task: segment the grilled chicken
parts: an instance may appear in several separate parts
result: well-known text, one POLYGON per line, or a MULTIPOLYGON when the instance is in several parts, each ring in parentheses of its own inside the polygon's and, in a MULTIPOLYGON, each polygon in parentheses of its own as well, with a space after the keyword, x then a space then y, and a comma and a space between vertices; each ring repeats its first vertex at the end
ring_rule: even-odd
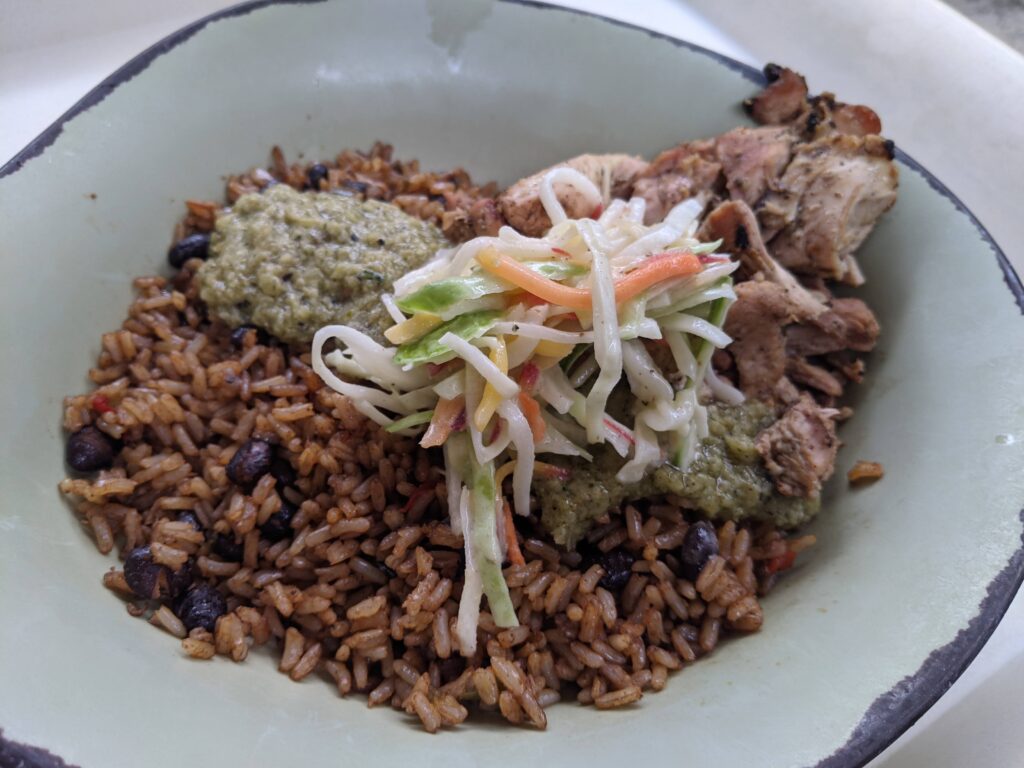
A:
POLYGON ((505 222, 498 210, 495 199, 485 198, 471 202, 467 208, 457 208, 442 214, 441 225, 442 230, 446 237, 453 242, 462 242, 480 236, 494 236, 505 222))
POLYGON ((775 482, 778 492, 787 496, 816 497, 820 494, 821 485, 834 471, 836 457, 840 442, 836 434, 835 418, 840 413, 834 409, 820 407, 806 392, 774 423, 758 435, 755 444, 775 482))
POLYGON ((816 391, 833 398, 841 397, 844 388, 843 383, 839 378, 826 368, 812 363, 804 358, 791 356, 787 358, 786 372, 788 376, 794 383, 816 391))
POLYGON ((744 107, 754 120, 762 125, 786 125, 801 133, 806 140, 813 140, 834 133, 862 136, 880 133, 882 128, 880 119, 874 111, 863 105, 852 105, 837 101, 833 94, 826 92, 816 96, 810 97, 805 79, 795 71, 770 63, 763 69, 767 84, 761 93, 745 101, 744 107))
POLYGON ((753 206, 761 199, 789 163, 796 138, 791 129, 784 127, 745 128, 740 126, 713 139, 685 143, 659 154, 634 184, 634 193, 647 201, 645 221, 651 223, 659 221, 678 203, 700 194, 722 194, 753 206))
POLYGON ((740 389, 751 396, 788 402, 794 398, 792 383, 813 389, 831 398, 840 397, 847 376, 806 360, 807 356, 825 355, 846 350, 869 351, 876 343, 879 333, 878 322, 867 306, 857 298, 830 299, 826 290, 812 291, 801 284, 787 269, 776 262, 764 247, 755 215, 744 202, 728 201, 717 206, 704 220, 699 235, 705 241, 722 239, 722 249, 741 261, 743 277, 750 278, 736 286, 737 300, 727 317, 726 330, 734 340, 728 351, 734 356, 740 389))
POLYGON ((769 192, 759 210, 759 218, 771 252, 780 263, 793 271, 859 285, 865 281, 853 254, 873 228, 878 218, 895 203, 898 180, 897 170, 891 160, 890 145, 878 136, 860 137, 839 134, 798 146, 792 160, 773 191, 769 192))
POLYGON ((821 323, 789 327, 786 336, 788 354, 796 356, 806 356, 823 355, 847 349, 862 352, 870 351, 875 346, 881 330, 876 317, 863 301, 857 298, 837 298, 832 301, 830 311, 832 318, 823 318, 821 323))
MULTIPOLYGON (((536 173, 515 183, 499 196, 497 201, 499 212, 507 223, 520 232, 529 236, 540 236, 550 228, 551 223, 539 198, 543 178, 550 170, 560 167, 568 167, 580 172, 595 184, 605 197, 629 197, 632 192, 634 181, 640 173, 647 168, 647 163, 638 157, 621 154, 595 155, 590 154, 579 156, 536 173)), ((583 195, 569 184, 555 184, 556 195, 570 218, 584 218, 594 215, 594 205, 583 195)))
POLYGON ((791 160, 795 138, 792 131, 784 127, 764 127, 760 128, 736 128, 716 138, 716 153, 726 179, 726 188, 732 200, 741 200, 752 206, 759 201, 782 173, 791 160))
POLYGON ((737 299, 730 309, 723 328, 732 339, 729 349, 737 372, 739 388, 749 397, 766 400, 776 400, 776 388, 786 374, 787 360, 784 328, 797 321, 811 319, 803 313, 805 308, 793 302, 783 286, 760 278, 739 283, 735 287, 737 299))
POLYGON ((646 201, 645 224, 660 221, 678 203, 701 194, 714 193, 719 191, 722 168, 715 154, 714 142, 701 140, 682 144, 660 153, 634 182, 633 193, 646 201))
MULTIPOLYGON (((810 97, 804 78, 790 70, 771 65, 765 69, 768 87, 745 104, 759 126, 737 128, 713 138, 685 142, 662 152, 649 163, 629 155, 582 155, 559 165, 578 169, 601 189, 603 198, 639 196, 646 201, 645 223, 660 222, 675 205, 696 196, 713 202, 697 234, 702 241, 723 240, 722 250, 740 259, 735 301, 724 327, 734 341, 714 354, 713 367, 750 397, 773 402, 782 417, 758 437, 757 446, 780 494, 813 497, 832 473, 838 445, 834 424, 843 412, 833 408, 848 382, 861 380, 865 365, 859 354, 873 349, 880 333, 877 319, 860 298, 833 298, 828 286, 832 280, 857 285, 864 281, 854 255, 881 215, 894 203, 898 181, 891 144, 879 135, 882 125, 869 107, 841 103, 829 92, 810 97)), ((496 232, 505 223, 530 236, 541 235, 552 225, 538 197, 546 169, 514 184, 494 200, 468 202, 445 214, 444 229, 455 240, 496 232)), ((570 218, 595 216, 594 201, 568 184, 556 184, 556 193, 570 218)))
POLYGON ((750 277, 760 274, 764 279, 779 285, 787 295, 787 300, 795 309, 793 314, 806 319, 819 317, 828 312, 828 306, 798 282, 794 276, 771 257, 765 247, 757 220, 749 206, 742 202, 730 201, 717 206, 704 220, 699 235, 703 241, 722 240, 722 250, 736 257, 741 263, 745 276, 750 277))
POLYGON ((744 106, 753 119, 764 125, 778 125, 793 122, 805 110, 807 103, 808 91, 805 79, 793 71, 775 64, 768 64, 763 70, 769 85, 759 94, 745 101, 744 106))

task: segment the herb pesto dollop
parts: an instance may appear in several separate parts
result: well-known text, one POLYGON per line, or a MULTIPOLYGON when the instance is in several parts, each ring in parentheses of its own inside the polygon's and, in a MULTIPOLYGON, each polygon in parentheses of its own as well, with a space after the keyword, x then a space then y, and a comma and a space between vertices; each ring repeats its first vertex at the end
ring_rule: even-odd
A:
POLYGON ((569 479, 535 478, 532 488, 541 506, 541 523, 558 544, 571 549, 598 518, 624 502, 669 494, 681 497, 701 516, 715 520, 767 520, 782 528, 794 528, 810 520, 819 510, 820 500, 788 497, 777 494, 754 443, 756 435, 775 420, 771 406, 758 401, 750 401, 740 406, 711 405, 708 409, 708 434, 685 472, 666 462, 638 483, 622 484, 614 477, 623 460, 607 446, 598 446, 592 463, 578 458, 557 462, 571 469, 569 479))
POLYGON ((428 261, 447 242, 437 227, 408 215, 390 203, 360 200, 334 193, 301 192, 281 183, 257 194, 243 195, 230 210, 219 216, 210 243, 211 258, 199 269, 200 296, 216 316, 232 327, 248 324, 260 326, 285 342, 307 344, 320 327, 330 324, 352 325, 381 341, 383 330, 392 323, 379 298, 390 289, 395 279, 428 261))

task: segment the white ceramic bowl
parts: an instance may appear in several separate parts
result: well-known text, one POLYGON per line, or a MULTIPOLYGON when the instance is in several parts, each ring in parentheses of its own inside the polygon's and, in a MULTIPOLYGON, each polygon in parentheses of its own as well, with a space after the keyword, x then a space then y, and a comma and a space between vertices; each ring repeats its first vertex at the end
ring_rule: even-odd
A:
POLYGON ((901 197, 862 251, 867 296, 885 330, 853 401, 858 416, 844 429, 839 471, 814 530, 821 543, 766 601, 766 625, 758 635, 725 644, 636 707, 606 714, 567 703, 552 710, 547 733, 473 723, 431 738, 399 714, 338 698, 326 683, 293 684, 260 655, 245 664, 190 662, 172 638, 128 616, 99 580, 113 560, 100 556, 56 493, 62 470, 61 396, 81 390, 101 332, 120 324, 133 276, 158 271, 184 197, 218 197, 224 174, 264 162, 270 145, 279 142, 290 156, 329 157, 343 147, 367 147, 378 136, 429 167, 466 166, 476 178, 505 182, 578 152, 626 151, 650 155, 684 138, 716 134, 745 120, 737 105, 760 85, 757 72, 689 44, 592 16, 531 3, 440 0, 343 0, 322 3, 252 2, 195 23, 129 62, 0 171, 1 334, 5 356, 0 393, 2 506, 0 512, 0 722, 9 740, 42 746, 81 766, 399 764, 459 766, 592 765, 852 766, 861 764, 889 743, 944 691, 975 655, 1005 610, 1022 578, 1024 327, 1021 284, 976 219, 933 177, 901 153, 901 197), (883 482, 852 493, 840 478, 857 458, 880 460, 888 471, 883 482))

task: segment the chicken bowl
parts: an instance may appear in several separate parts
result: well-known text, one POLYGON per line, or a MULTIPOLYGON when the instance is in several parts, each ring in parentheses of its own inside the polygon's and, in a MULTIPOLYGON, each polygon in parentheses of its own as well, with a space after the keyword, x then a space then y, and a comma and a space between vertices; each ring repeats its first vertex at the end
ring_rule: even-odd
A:
POLYGON ((5 379, 5 424, 20 444, 4 464, 5 486, 19 502, 4 513, 4 608, 25 620, 0 635, 3 685, 24 697, 0 712, 5 750, 31 756, 43 747, 76 764, 108 764, 125 745, 109 729, 142 710, 138 748, 217 716, 232 727, 159 750, 167 759, 281 761, 393 750, 493 765, 543 754, 569 764, 611 764, 635 753, 666 760, 688 745, 723 763, 862 765, 939 696, 985 641, 1021 580, 1019 465, 1017 410, 1009 399, 1021 377, 1020 284, 978 222, 883 131, 883 117, 780 65, 758 73, 698 48, 572 12, 510 3, 413 5, 397 16, 384 4, 245 5, 190 27, 128 65, 3 169, 0 210, 19 253, 51 253, 45 270, 11 261, 4 328, 18 363, 5 379), (224 61, 245 62, 265 86, 261 95, 231 87, 224 61), (284 69, 254 54, 253 41, 276 40, 297 53, 284 69), (370 41, 385 19, 403 54, 383 59, 370 41), (144 161, 153 171, 126 188, 126 172, 144 161), (346 46, 325 43, 343 25, 346 46), (41 337, 53 355, 30 351, 41 337))

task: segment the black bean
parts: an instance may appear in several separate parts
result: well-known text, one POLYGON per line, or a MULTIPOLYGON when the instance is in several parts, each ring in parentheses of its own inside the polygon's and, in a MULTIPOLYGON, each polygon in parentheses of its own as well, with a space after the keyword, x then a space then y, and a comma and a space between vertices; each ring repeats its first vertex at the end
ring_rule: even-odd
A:
POLYGON ((234 562, 240 562, 243 557, 244 546, 242 542, 238 541, 233 534, 222 534, 218 533, 213 537, 211 549, 216 554, 227 561, 234 562))
POLYGON ((711 557, 719 552, 717 536, 713 525, 706 521, 699 521, 688 528, 680 549, 680 558, 682 577, 695 582, 704 566, 711 557))
POLYGON ((264 440, 254 438, 247 441, 237 450, 227 466, 226 473, 229 479, 238 486, 245 488, 250 488, 269 470, 273 457, 273 448, 271 444, 264 440))
POLYGON ((195 233, 180 240, 169 249, 167 256, 169 264, 176 269, 180 269, 189 259, 196 258, 205 260, 208 256, 209 252, 210 235, 206 233, 195 233))
POLYGON ((189 589, 180 602, 177 608, 177 614, 189 631, 201 627, 211 632, 215 630, 217 619, 228 611, 225 597, 215 588, 204 582, 198 582, 189 589))
POLYGON ((677 626, 682 636, 690 643, 698 643, 700 631, 694 624, 684 623, 677 626))
POLYGON ((327 179, 328 175, 328 171, 327 167, 320 163, 318 163, 311 166, 307 171, 307 178, 310 189, 316 190, 320 190, 320 182, 327 179))
POLYGON ((171 573, 169 585, 169 597, 172 602, 179 599, 183 595, 193 582, 195 575, 195 569, 194 562, 191 558, 177 571, 171 573))
POLYGON ((275 478, 279 492, 285 487, 294 484, 297 478, 296 471, 288 460, 282 457, 278 456, 273 459, 270 468, 270 474, 275 478))
POLYGON ((195 531, 202 531, 203 527, 197 515, 192 510, 186 510, 178 513, 177 520, 180 522, 187 522, 195 531))
POLYGON ((115 446, 112 439, 94 426, 85 426, 69 436, 66 444, 65 459, 68 465, 75 470, 83 472, 90 472, 102 469, 108 468, 112 465, 115 453, 115 446))
POLYGON ((132 550, 126 557, 123 570, 126 582, 133 592, 146 599, 165 599, 171 595, 171 581, 172 573, 168 567, 153 561, 150 546, 143 546, 132 550))
POLYGON ((615 591, 623 588, 629 580, 635 557, 627 551, 622 549, 616 549, 602 555, 598 561, 605 573, 598 583, 606 589, 615 591))
POLYGON ((271 515, 261 527, 260 531, 263 538, 271 542, 277 542, 289 538, 294 534, 291 525, 292 519, 297 511, 296 507, 282 497, 280 509, 271 515))
POLYGON ((579 566, 579 570, 585 571, 595 564, 598 564, 600 559, 604 553, 590 541, 585 538, 576 543, 575 551, 581 556, 581 561, 579 566))
POLYGON ((467 663, 465 658, 460 654, 454 654, 448 658, 438 661, 438 665, 442 683, 448 683, 458 678, 465 670, 467 663))

